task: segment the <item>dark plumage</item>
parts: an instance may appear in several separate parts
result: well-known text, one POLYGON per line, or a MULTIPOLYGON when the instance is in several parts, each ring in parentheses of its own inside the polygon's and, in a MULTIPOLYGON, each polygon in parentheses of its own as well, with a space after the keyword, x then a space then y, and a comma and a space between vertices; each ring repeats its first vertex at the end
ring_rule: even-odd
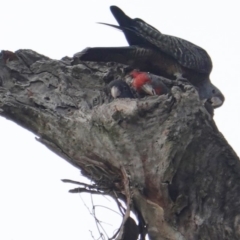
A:
POLYGON ((122 80, 112 80, 106 87, 106 91, 109 96, 109 94, 114 98, 134 98, 134 97, 128 84, 122 80))
POLYGON ((188 80, 194 85, 198 92, 201 99, 208 100, 214 108, 221 106, 224 101, 224 96, 217 87, 212 84, 209 78, 212 68, 211 58, 205 50, 190 42, 180 38, 163 34, 153 27, 142 20, 137 18, 133 19, 129 17, 119 8, 115 6, 111 6, 110 9, 120 26, 102 23, 122 30, 130 46, 131 47, 114 47, 110 48, 106 47, 102 48, 89 48, 79 54, 74 55, 84 61, 103 61, 107 62, 111 61, 125 64, 142 71, 149 72, 174 80, 184 78, 188 80))
POLYGON ((180 38, 173 36, 163 34, 159 31, 147 23, 142 20, 138 18, 133 19, 127 16, 121 9, 116 6, 111 6, 110 9, 115 18, 118 22, 119 26, 109 24, 105 24, 122 30, 130 46, 134 45, 141 46, 148 46, 156 50, 160 51, 177 60, 180 65, 187 68, 201 73, 208 74, 212 71, 212 64, 211 59, 207 52, 203 49, 196 45, 190 42, 180 38))

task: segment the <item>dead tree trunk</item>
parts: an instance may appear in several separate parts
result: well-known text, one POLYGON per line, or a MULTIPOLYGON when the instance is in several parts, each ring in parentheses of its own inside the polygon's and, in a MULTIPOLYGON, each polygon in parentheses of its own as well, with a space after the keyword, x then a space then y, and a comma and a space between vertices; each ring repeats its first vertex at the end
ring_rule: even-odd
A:
POLYGON ((208 239, 214 240, 227 239, 240 239, 240 163, 238 158, 223 136, 217 129, 212 118, 203 105, 194 89, 189 84, 182 87, 172 87, 171 94, 141 99, 121 99, 110 101, 102 90, 105 84, 117 76, 124 77, 123 66, 117 64, 81 63, 71 67, 70 58, 65 58, 59 61, 53 60, 29 50, 20 50, 15 53, 5 51, 1 52, 0 69, 0 114, 39 136, 39 141, 45 145, 51 150, 81 170, 83 174, 95 182, 93 191, 99 191, 114 195, 124 200, 131 209, 139 216, 148 233, 151 240, 168 239, 187 239, 191 240, 208 239))

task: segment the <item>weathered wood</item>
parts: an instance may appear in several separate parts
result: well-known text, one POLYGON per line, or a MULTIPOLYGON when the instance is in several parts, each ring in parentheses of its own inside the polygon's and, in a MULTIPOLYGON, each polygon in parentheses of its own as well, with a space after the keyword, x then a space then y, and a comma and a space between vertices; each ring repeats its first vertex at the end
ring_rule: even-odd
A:
POLYGON ((118 77, 125 77, 124 70, 125 66, 111 63, 82 63, 72 66, 68 57, 59 61, 50 59, 30 50, 20 50, 15 53, 2 52, 0 62, 0 115, 13 121, 36 134, 41 142, 54 152, 81 170, 83 174, 94 181, 97 185, 105 187, 117 193, 119 197, 126 200, 124 193, 123 178, 121 168, 125 169, 128 175, 132 197, 132 209, 144 219, 151 240, 166 239, 240 239, 240 163, 237 156, 217 129, 211 116, 205 108, 194 88, 186 84, 181 87, 176 86, 171 89, 171 94, 140 99, 119 99, 113 101, 106 96, 103 89, 106 83, 118 77))

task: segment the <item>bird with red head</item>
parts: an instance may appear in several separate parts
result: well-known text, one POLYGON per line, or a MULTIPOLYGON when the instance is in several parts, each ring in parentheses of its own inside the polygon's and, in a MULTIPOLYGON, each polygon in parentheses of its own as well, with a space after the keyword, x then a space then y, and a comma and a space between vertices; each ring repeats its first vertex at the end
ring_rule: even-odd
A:
POLYGON ((169 93, 170 89, 164 84, 158 76, 145 72, 135 70, 131 72, 130 75, 132 78, 132 86, 139 94, 144 93, 150 95, 161 95, 169 93))

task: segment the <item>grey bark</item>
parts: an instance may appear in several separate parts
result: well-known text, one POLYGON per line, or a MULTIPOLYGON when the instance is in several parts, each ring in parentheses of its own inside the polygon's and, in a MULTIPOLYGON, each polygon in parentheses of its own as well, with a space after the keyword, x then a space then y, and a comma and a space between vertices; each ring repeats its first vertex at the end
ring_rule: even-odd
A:
POLYGON ((171 94, 140 99, 123 99, 111 100, 102 89, 106 83, 117 77, 125 78, 124 65, 109 63, 80 63, 71 67, 71 59, 53 60, 30 50, 20 50, 15 53, 2 52, 0 63, 0 114, 32 132, 38 136, 38 140, 54 152, 81 170, 83 174, 94 181, 97 186, 105 188, 115 192, 119 198, 127 201, 126 187, 124 182, 123 169, 127 174, 131 198, 131 209, 143 219, 147 227, 147 231, 151 240, 162 239, 240 239, 240 163, 237 156, 217 128, 212 118, 200 100, 196 91, 190 85, 176 86, 171 89, 171 94))

